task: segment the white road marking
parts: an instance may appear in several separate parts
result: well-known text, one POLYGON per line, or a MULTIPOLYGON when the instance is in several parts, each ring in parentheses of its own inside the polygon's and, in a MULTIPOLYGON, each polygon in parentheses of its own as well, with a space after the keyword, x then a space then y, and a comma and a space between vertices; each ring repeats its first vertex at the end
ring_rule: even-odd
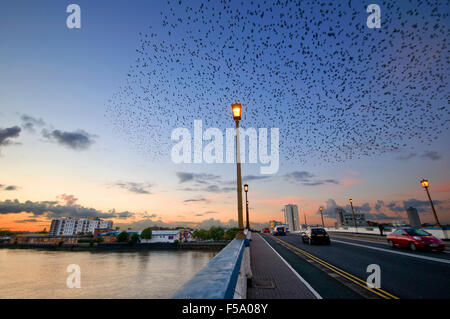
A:
POLYGON ((332 240, 332 242, 344 243, 345 244, 361 247, 377 250, 395 254, 407 256, 416 258, 421 259, 439 262, 443 263, 450 264, 450 260, 443 259, 414 254, 396 251, 377 247, 359 244, 353 243, 337 240, 332 240))
POLYGON ((313 287, 300 275, 295 271, 292 267, 276 250, 266 241, 264 237, 258 234, 263 240, 278 256, 288 267, 300 280, 311 292, 317 299, 323 299, 317 291, 315 291, 313 287))

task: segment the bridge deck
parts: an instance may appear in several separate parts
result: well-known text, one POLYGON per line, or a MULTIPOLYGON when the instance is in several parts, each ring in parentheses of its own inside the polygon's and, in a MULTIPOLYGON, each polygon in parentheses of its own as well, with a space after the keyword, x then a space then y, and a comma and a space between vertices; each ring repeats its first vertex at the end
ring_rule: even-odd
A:
POLYGON ((316 299, 315 295, 307 287, 298 277, 286 264, 281 258, 262 237, 259 233, 253 233, 250 248, 251 269, 253 275, 252 286, 248 286, 247 295, 247 299, 316 299))

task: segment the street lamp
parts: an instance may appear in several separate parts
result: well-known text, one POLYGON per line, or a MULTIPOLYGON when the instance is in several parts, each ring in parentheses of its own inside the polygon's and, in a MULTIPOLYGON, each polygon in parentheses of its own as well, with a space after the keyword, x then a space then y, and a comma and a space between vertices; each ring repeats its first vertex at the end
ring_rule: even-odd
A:
POLYGON ((248 192, 248 184, 245 184, 244 187, 245 194, 246 200, 246 228, 249 229, 250 229, 249 220, 249 215, 248 198, 247 196, 248 192))
POLYGON ((349 199, 351 205, 353 217, 354 225, 356 232, 358 232, 356 220, 354 210, 353 203, 352 199, 349 199))
POLYGON ((322 221, 322 225, 324 228, 324 223, 322 211, 323 209, 324 208, 320 207, 320 212, 322 221))
POLYGON ((243 223, 242 200, 242 188, 241 171, 240 152, 239 129, 239 120, 241 119, 242 107, 240 103, 232 104, 232 109, 233 117, 235 121, 236 125, 236 150, 237 184, 238 218, 238 232, 235 238, 241 239, 246 237, 243 231, 244 229, 243 223))
POLYGON ((425 179, 422 179, 420 183, 421 183, 422 187, 425 188, 426 191, 428 196, 431 207, 436 221, 436 225, 439 227, 441 227, 441 225, 438 218, 437 213, 436 213, 434 205, 429 192, 429 181, 425 179))

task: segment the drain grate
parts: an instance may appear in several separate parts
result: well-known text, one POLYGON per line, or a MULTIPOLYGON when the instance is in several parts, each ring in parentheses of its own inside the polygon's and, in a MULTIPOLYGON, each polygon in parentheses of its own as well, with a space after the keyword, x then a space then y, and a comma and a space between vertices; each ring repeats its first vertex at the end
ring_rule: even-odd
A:
POLYGON ((269 289, 274 289, 275 287, 275 283, 271 280, 257 280, 253 279, 252 282, 252 288, 269 289))

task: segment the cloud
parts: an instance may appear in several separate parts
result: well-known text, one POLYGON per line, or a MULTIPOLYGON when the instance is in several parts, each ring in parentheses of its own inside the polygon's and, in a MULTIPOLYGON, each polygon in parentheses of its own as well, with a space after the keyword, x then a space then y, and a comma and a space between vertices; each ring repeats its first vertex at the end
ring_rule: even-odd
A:
POLYGON ((325 180, 317 179, 312 179, 316 176, 315 175, 306 171, 295 171, 284 175, 285 179, 291 182, 296 183, 300 183, 305 186, 315 186, 327 184, 339 184, 339 181, 338 181, 334 179, 323 179, 325 180))
POLYGON ((218 181, 222 178, 220 176, 211 174, 203 173, 198 173, 180 172, 176 172, 176 174, 179 179, 179 183, 189 182, 190 181, 194 181, 198 183, 207 183, 211 182, 218 181))
POLYGON ((411 153, 397 156, 396 159, 399 160, 408 160, 413 158, 417 156, 417 154, 412 152, 411 153))
POLYGON ((64 201, 65 205, 70 206, 74 205, 78 199, 73 195, 69 195, 64 194, 57 196, 58 199, 62 199, 64 201))
MULTIPOLYGON (((434 151, 425 151, 420 157, 423 159, 429 159, 435 161, 440 159, 443 157, 438 152, 434 151)), ((418 154, 413 152, 411 152, 408 154, 400 155, 395 158, 398 160, 409 160, 418 156, 418 154)))
POLYGON ((210 214, 218 214, 218 212, 214 211, 205 211, 207 212, 195 214, 195 216, 202 216, 210 214))
POLYGON ((184 203, 195 202, 208 202, 208 200, 204 198, 200 198, 196 199, 188 199, 184 200, 184 203))
POLYGON ((267 180, 271 178, 272 176, 267 175, 263 176, 251 175, 245 175, 247 176, 243 176, 242 180, 245 182, 248 182, 256 180, 267 180))
POLYGON ((45 125, 46 124, 45 121, 39 118, 39 119, 33 117, 25 114, 24 113, 21 117, 22 123, 22 128, 30 132, 35 132, 35 126, 37 126, 41 127, 45 125))
POLYGON ((149 188, 153 186, 152 184, 148 183, 125 182, 119 181, 115 183, 114 182, 114 186, 117 186, 123 189, 125 189, 133 193, 140 194, 151 194, 149 188))
POLYGON ((222 180, 221 176, 212 174, 203 173, 199 173, 177 172, 176 174, 179 179, 180 184, 188 182, 195 185, 179 189, 185 191, 204 192, 208 192, 219 193, 235 191, 237 188, 221 186, 225 184, 231 184, 222 180))
POLYGON ((10 185, 8 186, 0 184, 0 189, 3 188, 3 190, 8 191, 14 191, 19 189, 19 187, 14 185, 10 185))
POLYGON ((0 203, 0 214, 6 215, 7 214, 18 214, 24 212, 33 214, 35 216, 44 216, 48 218, 69 217, 73 217, 84 218, 88 217, 105 218, 126 218, 131 217, 135 214, 127 211, 121 212, 116 212, 114 209, 107 212, 103 212, 93 208, 87 208, 80 205, 61 205, 56 201, 43 201, 37 202, 29 201, 21 202, 16 199, 14 200, 6 200, 0 203))
POLYGON ((304 182, 308 182, 310 179, 314 177, 314 175, 308 172, 304 171, 295 171, 285 175, 285 178, 290 181, 293 182, 298 182, 300 181, 304 182))
POLYGON ((32 219, 26 219, 13 221, 16 223, 31 223, 40 222, 40 221, 34 218, 30 218, 32 219))
POLYGON ((42 130, 42 135, 49 140, 55 141, 59 144, 67 147, 74 150, 85 150, 89 148, 94 142, 95 135, 90 134, 83 130, 79 130, 72 132, 63 131, 59 130, 48 131, 47 129, 42 130))
POLYGON ((435 151, 425 151, 427 152, 423 152, 425 153, 420 156, 425 159, 430 159, 434 161, 438 160, 442 158, 442 156, 435 151))
POLYGON ((0 146, 4 146, 12 144, 11 143, 10 139, 18 137, 21 131, 21 128, 18 126, 14 126, 12 127, 7 128, 3 129, 0 129, 0 146))

